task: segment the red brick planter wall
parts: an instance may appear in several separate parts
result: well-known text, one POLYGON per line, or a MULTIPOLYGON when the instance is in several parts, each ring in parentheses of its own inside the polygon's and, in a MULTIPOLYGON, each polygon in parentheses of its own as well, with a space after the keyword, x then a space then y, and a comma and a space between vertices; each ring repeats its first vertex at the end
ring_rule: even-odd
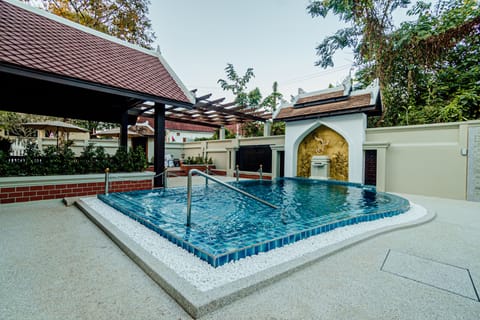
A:
MULTIPOLYGON (((259 175, 257 174, 246 174, 240 173, 239 176, 240 178, 251 179, 260 179, 259 175)), ((262 179, 265 180, 271 180, 271 176, 263 175, 262 179)), ((235 177, 235 172, 234 175, 235 177)))
MULTIPOLYGON (((0 188, 0 204, 41 200, 58 199, 67 197, 92 196, 100 193, 104 193, 104 182, 94 182, 92 183, 81 183, 35 186, 5 187, 0 188)), ((115 181, 110 183, 109 192, 118 192, 138 190, 151 189, 152 187, 152 179, 147 180, 123 181, 115 181)))

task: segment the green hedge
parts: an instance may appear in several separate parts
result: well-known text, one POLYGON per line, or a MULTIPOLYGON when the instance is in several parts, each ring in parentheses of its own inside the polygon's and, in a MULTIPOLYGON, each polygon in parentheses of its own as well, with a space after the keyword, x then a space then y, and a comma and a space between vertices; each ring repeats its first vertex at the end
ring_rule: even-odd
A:
POLYGON ((71 148, 70 142, 58 148, 54 146, 49 146, 42 153, 35 143, 27 143, 25 151, 25 156, 19 157, 11 157, 5 151, 0 151, 0 176, 22 176, 55 175, 84 174, 93 173, 103 173, 106 168, 110 168, 110 172, 138 172, 143 171, 147 166, 147 161, 143 148, 139 147, 128 152, 125 148, 119 148, 115 155, 111 156, 106 153, 103 147, 90 144, 83 149, 80 157, 76 157, 71 148))

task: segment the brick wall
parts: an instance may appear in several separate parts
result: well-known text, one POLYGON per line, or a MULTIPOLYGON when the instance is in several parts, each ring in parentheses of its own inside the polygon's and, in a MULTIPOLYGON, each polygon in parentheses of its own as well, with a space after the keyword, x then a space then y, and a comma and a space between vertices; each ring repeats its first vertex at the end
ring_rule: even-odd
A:
MULTIPOLYGON (((104 193, 104 182, 94 182, 90 183, 82 183, 62 184, 52 185, 5 187, 0 188, 0 204, 41 200, 58 199, 66 197, 91 196, 101 193, 104 193)), ((147 180, 129 181, 116 181, 110 183, 109 192, 118 192, 138 190, 151 189, 152 187, 152 179, 147 180)))
MULTIPOLYGON (((259 179, 259 174, 248 174, 240 173, 239 176, 239 178, 252 179, 259 179)), ((264 180, 271 180, 271 176, 267 175, 263 175, 262 178, 264 180)), ((235 174, 234 172, 234 176, 235 178, 235 174)))

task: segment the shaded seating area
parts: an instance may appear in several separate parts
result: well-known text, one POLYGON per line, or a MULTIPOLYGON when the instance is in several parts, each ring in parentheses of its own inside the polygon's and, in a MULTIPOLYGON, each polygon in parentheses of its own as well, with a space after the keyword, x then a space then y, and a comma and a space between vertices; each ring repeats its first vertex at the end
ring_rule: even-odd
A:
MULTIPOLYGON (((233 103, 223 103, 224 98, 211 100, 211 94, 195 97, 196 91, 189 91, 170 67, 159 52, 137 46, 72 22, 44 11, 16 1, 1 1, 0 6, 0 79, 3 85, 0 101, 0 110, 95 121, 120 123, 119 146, 127 147, 128 125, 135 125, 138 116, 153 118, 155 136, 154 165, 156 173, 164 171, 165 119, 179 122, 205 125, 217 128, 244 121, 265 121, 272 116, 264 111, 251 110, 233 103)), ((155 186, 161 186, 161 179, 155 179, 155 186)))

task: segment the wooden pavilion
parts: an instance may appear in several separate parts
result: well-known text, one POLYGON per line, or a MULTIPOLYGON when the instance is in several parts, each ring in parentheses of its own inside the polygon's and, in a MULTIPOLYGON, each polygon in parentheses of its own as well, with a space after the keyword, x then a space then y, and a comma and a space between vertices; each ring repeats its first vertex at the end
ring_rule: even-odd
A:
MULTIPOLYGON (((238 106, 233 103, 222 104, 224 99, 210 100, 211 94, 195 98, 195 92, 187 89, 166 62, 159 52, 139 47, 41 10, 12 0, 0 0, 0 78, 2 85, 2 94, 0 98, 0 110, 88 120, 120 123, 120 146, 127 147, 128 125, 135 123, 138 116, 154 118, 155 128, 155 172, 159 173, 164 171, 165 119, 180 122, 218 127, 244 121, 264 121, 272 115, 238 106)), ((155 178, 155 186, 161 186, 161 178, 155 178)))

